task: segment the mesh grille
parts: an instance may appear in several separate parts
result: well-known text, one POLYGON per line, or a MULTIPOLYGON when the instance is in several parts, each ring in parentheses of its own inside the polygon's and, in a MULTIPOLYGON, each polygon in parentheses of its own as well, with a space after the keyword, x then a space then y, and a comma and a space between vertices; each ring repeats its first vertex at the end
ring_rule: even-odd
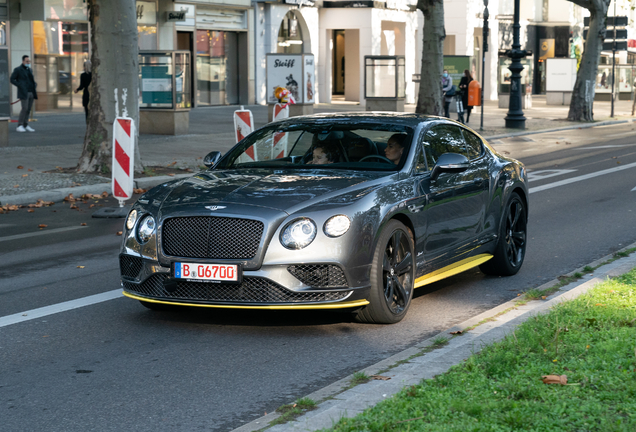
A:
POLYGON ((253 220, 221 217, 207 217, 168 218, 163 224, 162 233, 163 250, 167 255, 180 257, 226 259, 253 259, 260 243, 264 228, 263 222, 253 220))
POLYGON ((292 265, 288 267, 288 271, 295 277, 308 286, 320 288, 333 287, 346 287, 348 286, 345 274, 339 266, 322 264, 324 265, 292 265))
POLYGON ((138 276, 142 268, 143 263, 141 258, 128 255, 120 255, 119 259, 120 261, 120 271, 122 276, 134 279, 138 276))
POLYGON ((181 281, 177 283, 177 289, 171 292, 165 291, 163 283, 169 275, 155 274, 139 285, 123 280, 126 291, 149 297, 175 300, 185 300, 219 302, 248 303, 303 303, 333 301, 344 299, 349 295, 351 291, 341 292, 301 293, 290 291, 267 279, 252 277, 246 277, 241 284, 219 284, 181 281))

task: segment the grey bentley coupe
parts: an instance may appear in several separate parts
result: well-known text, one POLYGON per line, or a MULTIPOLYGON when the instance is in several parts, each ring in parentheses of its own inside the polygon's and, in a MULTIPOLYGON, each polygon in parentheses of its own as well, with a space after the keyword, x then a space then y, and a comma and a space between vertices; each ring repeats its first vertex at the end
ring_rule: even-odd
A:
POLYGON ((466 126, 444 118, 404 113, 342 113, 296 117, 271 123, 248 136, 224 155, 213 151, 204 158, 209 169, 187 178, 164 183, 140 196, 127 218, 119 260, 124 294, 155 310, 172 305, 257 309, 349 309, 360 322, 396 323, 406 315, 415 289, 477 266, 488 275, 515 275, 523 263, 527 239, 528 195, 526 169, 522 163, 497 153, 486 141, 466 126))

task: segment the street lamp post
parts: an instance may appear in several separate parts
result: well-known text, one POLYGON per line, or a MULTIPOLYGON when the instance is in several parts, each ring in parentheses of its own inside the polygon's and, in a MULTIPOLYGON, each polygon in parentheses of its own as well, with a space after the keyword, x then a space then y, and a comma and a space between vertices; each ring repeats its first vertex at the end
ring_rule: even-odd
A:
POLYGON ((484 100, 485 78, 485 55, 488 49, 488 41, 489 29, 488 24, 489 12, 487 7, 489 0, 483 0, 484 6, 483 18, 482 37, 482 70, 481 79, 482 83, 481 96, 481 115, 480 130, 483 131, 484 100))
POLYGON ((506 128, 510 128, 525 129, 525 123, 526 119, 523 113, 522 108, 521 79, 521 71, 523 71, 523 66, 521 63, 521 59, 525 58, 527 54, 526 50, 521 50, 520 39, 520 19, 519 14, 520 4, 520 0, 515 0, 514 5, 513 42, 512 49, 506 52, 507 56, 513 61, 508 69, 512 72, 511 79, 511 85, 509 101, 509 109, 505 121, 506 128))

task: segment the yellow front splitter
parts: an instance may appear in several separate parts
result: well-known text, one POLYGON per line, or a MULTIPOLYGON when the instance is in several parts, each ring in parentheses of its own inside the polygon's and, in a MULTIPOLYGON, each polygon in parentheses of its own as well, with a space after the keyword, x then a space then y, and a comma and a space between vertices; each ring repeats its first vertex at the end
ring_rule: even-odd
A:
POLYGON ((341 303, 323 304, 309 305, 311 304, 291 305, 278 305, 256 306, 224 305, 218 305, 191 303, 172 302, 157 300, 138 296, 125 291, 122 291, 124 295, 130 298, 146 302, 170 305, 179 306, 188 306, 213 308, 236 309, 270 310, 299 310, 322 309, 339 309, 359 307, 369 304, 369 300, 359 300, 341 303))

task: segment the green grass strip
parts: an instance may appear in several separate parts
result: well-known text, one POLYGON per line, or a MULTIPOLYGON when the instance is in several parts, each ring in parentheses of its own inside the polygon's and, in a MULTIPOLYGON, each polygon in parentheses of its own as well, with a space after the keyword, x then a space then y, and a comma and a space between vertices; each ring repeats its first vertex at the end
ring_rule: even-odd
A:
POLYGON ((549 313, 529 319, 504 340, 488 346, 462 363, 453 367, 446 373, 406 389, 352 419, 341 419, 331 430, 340 432, 385 431, 557 431, 636 431, 636 269, 623 276, 603 283, 576 299, 558 304, 549 313), (542 383, 542 375, 567 375, 567 385, 542 383))

